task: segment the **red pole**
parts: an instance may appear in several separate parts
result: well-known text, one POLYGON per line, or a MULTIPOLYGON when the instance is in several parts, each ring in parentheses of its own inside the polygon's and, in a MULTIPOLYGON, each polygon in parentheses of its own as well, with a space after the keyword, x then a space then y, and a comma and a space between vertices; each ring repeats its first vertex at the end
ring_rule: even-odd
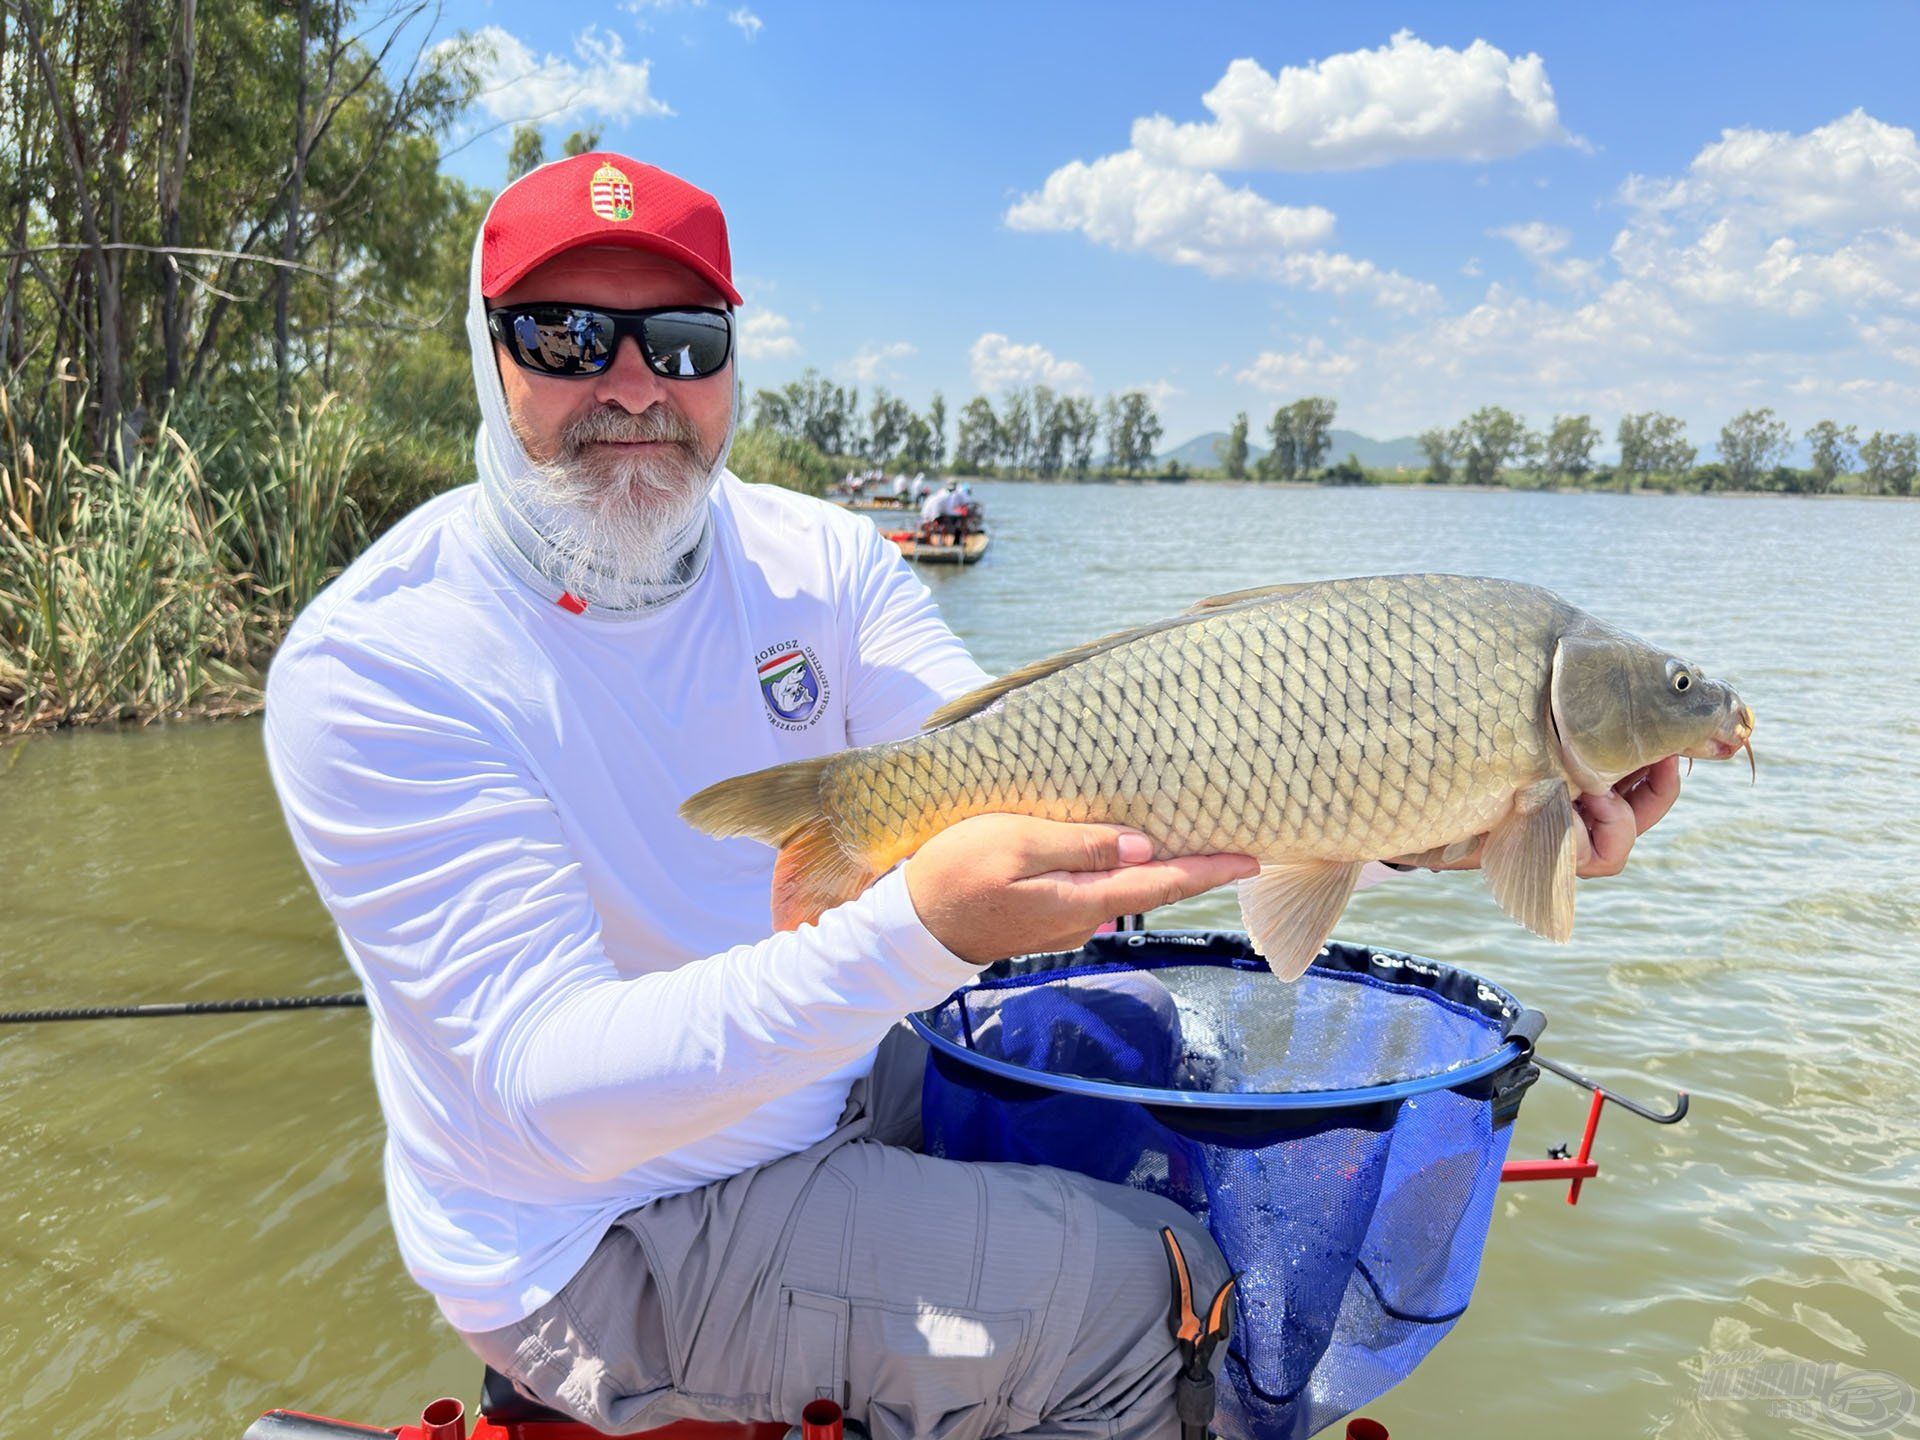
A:
MULTIPOLYGON (((1577 1158, 1578 1163, 1584 1164, 1589 1161, 1594 1140, 1606 1096, 1603 1090, 1594 1088, 1586 1125, 1577 1158)), ((1570 1205, 1577 1204, 1584 1177, 1576 1175, 1570 1182, 1567 1201, 1570 1205)))

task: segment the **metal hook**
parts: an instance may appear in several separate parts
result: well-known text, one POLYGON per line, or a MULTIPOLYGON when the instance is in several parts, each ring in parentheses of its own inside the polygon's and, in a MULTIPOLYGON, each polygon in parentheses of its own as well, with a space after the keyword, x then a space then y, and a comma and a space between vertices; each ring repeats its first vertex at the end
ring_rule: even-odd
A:
POLYGON ((1605 1099, 1648 1121, 1663 1125, 1675 1124, 1684 1119, 1688 1112, 1690 1102, 1688 1092, 1679 1091, 1674 1105, 1670 1112, 1663 1113, 1626 1098, 1567 1067, 1536 1053, 1531 1058, 1534 1063, 1592 1092, 1602 1095, 1605 1099))

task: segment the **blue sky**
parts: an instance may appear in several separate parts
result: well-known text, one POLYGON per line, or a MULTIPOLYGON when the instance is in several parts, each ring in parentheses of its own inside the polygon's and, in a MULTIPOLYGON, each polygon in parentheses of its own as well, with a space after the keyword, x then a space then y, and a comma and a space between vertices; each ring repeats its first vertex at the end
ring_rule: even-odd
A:
POLYGON ((743 309, 743 379, 749 389, 785 382, 809 364, 867 393, 882 383, 915 404, 1038 381, 1094 393, 1139 386, 1155 394, 1169 443, 1252 416, 1306 393, 1334 396, 1342 425, 1384 438, 1455 420, 1482 403, 1506 404, 1539 425, 1558 412, 1591 412, 1609 433, 1622 411, 1659 407, 1686 418, 1703 453, 1734 410, 1768 404, 1799 428, 1821 417, 1903 431, 1920 425, 1920 148, 1913 57, 1920 52, 1920 11, 1910 6, 1379 6, 782 3, 778 0, 636 0, 601 6, 451 0, 441 29, 490 39, 489 87, 447 169, 478 184, 502 182, 508 122, 537 117, 553 151, 572 128, 599 126, 604 146, 667 167, 715 193, 728 214, 743 309))

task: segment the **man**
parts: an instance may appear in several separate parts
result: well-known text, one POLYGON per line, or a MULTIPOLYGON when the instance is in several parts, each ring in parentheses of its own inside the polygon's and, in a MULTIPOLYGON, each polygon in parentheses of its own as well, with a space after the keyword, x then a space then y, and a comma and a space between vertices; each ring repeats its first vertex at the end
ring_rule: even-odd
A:
POLYGON ((947 518, 951 513, 953 486, 951 479, 927 497, 921 509, 920 539, 926 544, 944 544, 949 537, 947 518))
MULTIPOLYGON (((475 1351, 530 1395, 611 1432, 689 1419, 791 1419, 820 1392, 845 1403, 879 1435, 1148 1435, 1171 1431, 1173 1355, 1159 1224, 1176 1226, 1205 1295, 1224 1279, 1220 1257, 1197 1223, 1157 1197, 1040 1168, 960 1165, 916 1153, 920 1050, 898 1022, 1005 955, 1078 944, 1107 916, 1150 908, 1253 872, 1244 856, 1148 861, 1146 837, 1114 827, 987 815, 957 825, 817 925, 769 935, 770 850, 692 832, 675 813, 687 794, 740 771, 912 733, 931 709, 983 678, 876 527, 806 497, 742 483, 724 469, 738 411, 730 256, 720 207, 700 190, 627 157, 595 152, 535 169, 496 198, 474 247, 467 325, 480 410, 476 484, 429 501, 378 542, 299 617, 269 676, 266 749, 292 834, 369 998, 391 1217, 408 1267, 475 1351), (573 327, 582 343, 563 355, 530 340, 573 327)), ((1597 866, 1618 868, 1635 827, 1624 802, 1596 835, 1597 866)))

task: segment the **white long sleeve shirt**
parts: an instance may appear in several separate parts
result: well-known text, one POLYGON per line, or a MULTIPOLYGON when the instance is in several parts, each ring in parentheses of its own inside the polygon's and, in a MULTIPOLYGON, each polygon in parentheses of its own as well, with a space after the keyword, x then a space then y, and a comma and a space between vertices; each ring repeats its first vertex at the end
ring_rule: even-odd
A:
POLYGON ((768 937, 772 850, 748 840, 712 840, 677 817, 684 798, 728 775, 912 733, 938 704, 984 679, 893 548, 866 519, 728 474, 715 489, 713 554, 701 579, 670 604, 626 619, 573 614, 524 586, 481 538, 472 486, 428 503, 373 546, 301 615, 271 668, 265 733, 268 758, 294 840, 370 1000, 374 1074, 389 1133, 384 1163, 389 1205, 404 1261, 456 1328, 477 1333, 522 1319, 567 1283, 618 1214, 800 1149, 829 1133, 885 1030, 907 1011, 933 1004, 977 973, 925 931, 897 872, 806 930, 768 937))

